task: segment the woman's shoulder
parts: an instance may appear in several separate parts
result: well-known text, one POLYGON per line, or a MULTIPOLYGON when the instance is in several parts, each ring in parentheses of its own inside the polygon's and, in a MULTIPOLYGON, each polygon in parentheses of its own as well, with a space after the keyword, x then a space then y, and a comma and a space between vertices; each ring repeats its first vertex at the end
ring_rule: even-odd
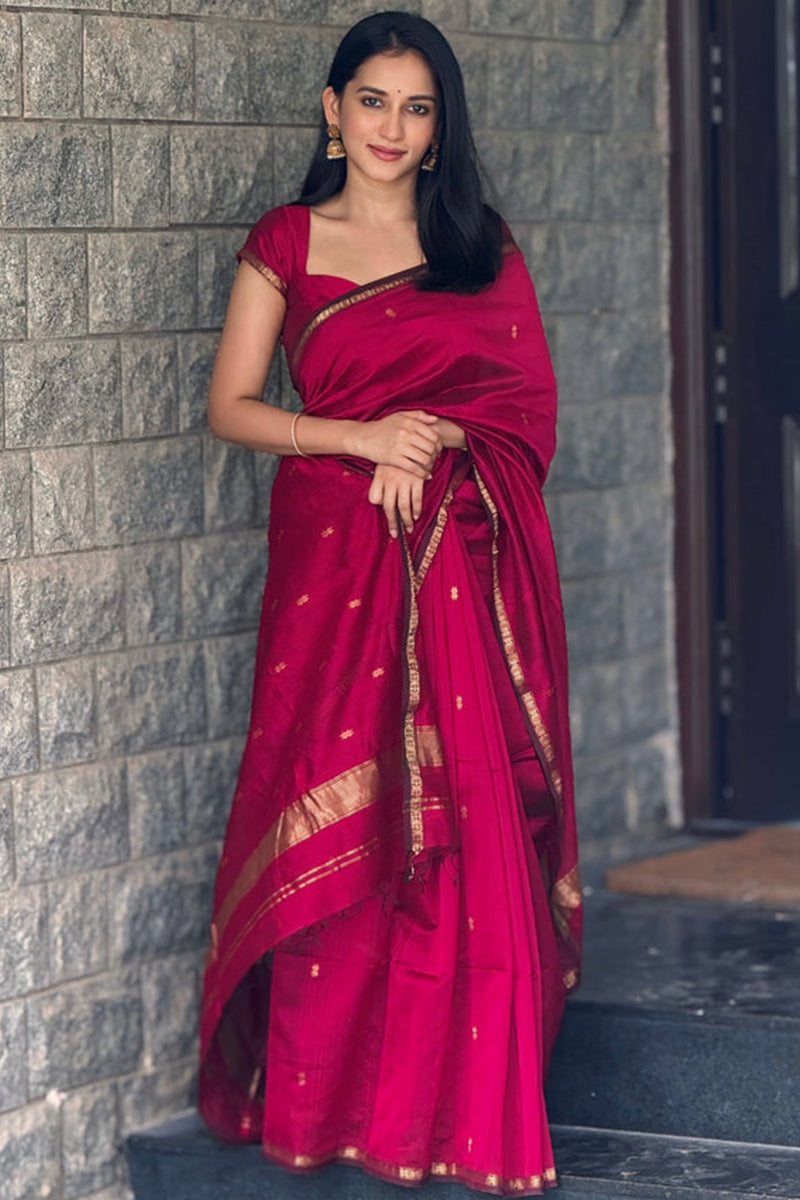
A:
POLYGON ((296 272, 298 257, 298 214, 303 205, 284 203, 266 210, 251 227, 244 245, 237 255, 240 259, 244 258, 259 270, 285 294, 296 272))

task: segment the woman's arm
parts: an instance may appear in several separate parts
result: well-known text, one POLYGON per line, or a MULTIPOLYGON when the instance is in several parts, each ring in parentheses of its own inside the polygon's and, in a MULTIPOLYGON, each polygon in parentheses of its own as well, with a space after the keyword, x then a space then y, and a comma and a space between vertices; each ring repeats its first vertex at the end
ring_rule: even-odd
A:
MULTIPOLYGON (((216 436, 257 450, 286 454, 296 454, 291 437, 293 414, 261 400, 261 395, 280 334, 285 311, 285 298, 248 263, 242 263, 235 278, 210 383, 207 412, 209 427, 216 436)), ((400 467, 423 479, 427 477, 443 444, 434 415, 412 409, 369 422, 316 417, 304 413, 294 426, 297 443, 305 454, 346 454, 400 467)))
POLYGON ((446 418, 437 418, 436 423, 433 427, 439 434, 442 440, 443 447, 448 448, 467 449, 467 444, 466 439, 463 429, 455 423, 446 418))

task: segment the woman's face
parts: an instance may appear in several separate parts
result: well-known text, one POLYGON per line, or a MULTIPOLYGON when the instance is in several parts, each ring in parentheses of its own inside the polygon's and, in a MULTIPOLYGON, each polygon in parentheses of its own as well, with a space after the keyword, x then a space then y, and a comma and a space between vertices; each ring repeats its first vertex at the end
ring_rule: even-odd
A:
POLYGON ((412 50, 398 54, 379 54, 365 60, 345 87, 340 100, 331 87, 325 87, 322 98, 327 122, 338 124, 348 159, 348 169, 355 167, 370 177, 389 181, 418 170, 436 132, 439 105, 433 74, 425 59, 412 50))

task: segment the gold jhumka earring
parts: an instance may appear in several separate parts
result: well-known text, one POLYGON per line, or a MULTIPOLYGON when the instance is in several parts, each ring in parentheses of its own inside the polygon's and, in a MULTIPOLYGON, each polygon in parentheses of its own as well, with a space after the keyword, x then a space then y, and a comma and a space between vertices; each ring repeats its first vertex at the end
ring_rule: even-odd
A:
POLYGON ((331 122, 327 127, 329 138, 326 151, 328 159, 338 159, 346 157, 346 152, 341 139, 339 127, 331 122))
POLYGON ((435 168, 439 146, 438 140, 434 137, 431 144, 430 150, 421 163, 421 170, 431 171, 435 168))

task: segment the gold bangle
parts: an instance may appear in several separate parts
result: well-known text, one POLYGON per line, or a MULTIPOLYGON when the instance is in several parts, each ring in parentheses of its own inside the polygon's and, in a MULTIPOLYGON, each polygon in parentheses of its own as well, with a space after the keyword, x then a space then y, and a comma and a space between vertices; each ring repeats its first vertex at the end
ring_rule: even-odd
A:
POLYGON ((295 432, 295 426, 297 421, 302 414, 302 412, 296 412, 293 417, 290 428, 290 436, 296 454, 303 457, 311 457, 310 455, 302 451, 297 442, 295 432))

